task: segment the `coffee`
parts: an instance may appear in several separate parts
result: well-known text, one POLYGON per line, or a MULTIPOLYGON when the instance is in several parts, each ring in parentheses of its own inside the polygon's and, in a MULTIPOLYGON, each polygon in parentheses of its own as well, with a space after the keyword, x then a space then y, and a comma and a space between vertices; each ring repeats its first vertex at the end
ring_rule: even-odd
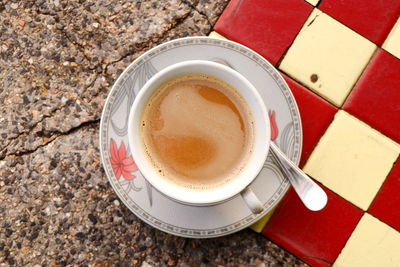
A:
POLYGON ((254 143, 254 131, 253 118, 250 110, 243 98, 236 90, 228 84, 212 76, 201 74, 190 74, 175 78, 161 85, 151 97, 146 105, 142 115, 141 137, 148 157, 158 172, 171 182, 195 190, 205 190, 217 187, 229 182, 237 176, 246 164, 252 152, 254 143))

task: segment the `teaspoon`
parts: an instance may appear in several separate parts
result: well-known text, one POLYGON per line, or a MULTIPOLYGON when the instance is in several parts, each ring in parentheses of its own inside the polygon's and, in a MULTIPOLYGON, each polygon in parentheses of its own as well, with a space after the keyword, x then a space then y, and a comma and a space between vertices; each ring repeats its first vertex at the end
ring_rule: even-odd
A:
POLYGON ((282 171, 288 179, 305 206, 312 211, 316 211, 320 210, 326 206, 327 202, 327 196, 320 186, 318 185, 301 170, 292 162, 287 157, 272 141, 269 147, 271 147, 272 155, 276 161, 282 171))

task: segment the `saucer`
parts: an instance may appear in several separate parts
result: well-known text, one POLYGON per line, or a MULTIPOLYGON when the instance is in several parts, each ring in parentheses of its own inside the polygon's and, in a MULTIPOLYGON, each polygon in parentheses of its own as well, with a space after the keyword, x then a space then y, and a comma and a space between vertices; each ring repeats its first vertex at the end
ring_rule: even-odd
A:
POLYGON ((265 210, 260 214, 253 214, 239 195, 225 202, 213 206, 201 207, 191 206, 176 202, 163 195, 154 188, 145 180, 135 164, 129 148, 128 139, 128 118, 130 109, 138 92, 149 78, 159 71, 168 66, 182 61, 198 59, 215 61, 228 65, 246 77, 259 91, 267 107, 271 123, 271 139, 294 163, 299 164, 302 144, 302 132, 300 116, 295 100, 288 86, 275 68, 257 53, 242 45, 231 41, 206 37, 188 37, 167 42, 152 49, 142 55, 129 65, 116 81, 107 99, 103 110, 100 127, 100 147, 102 163, 111 185, 123 203, 138 217, 155 228, 174 235, 193 238, 209 238, 231 234, 249 226, 259 220, 275 206, 284 195, 289 187, 289 183, 269 154, 263 168, 250 186, 263 204, 265 210))

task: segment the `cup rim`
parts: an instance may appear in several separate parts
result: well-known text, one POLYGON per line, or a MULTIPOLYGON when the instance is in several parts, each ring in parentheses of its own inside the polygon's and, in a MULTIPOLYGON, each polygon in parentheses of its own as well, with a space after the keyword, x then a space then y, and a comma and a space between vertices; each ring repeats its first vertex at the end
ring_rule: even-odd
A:
MULTIPOLYGON (((190 205, 201 206, 207 206, 217 204, 228 200, 235 196, 245 189, 257 176, 261 170, 268 154, 270 141, 270 124, 266 106, 262 98, 257 90, 243 75, 229 67, 215 62, 204 60, 188 60, 171 65, 163 69, 157 73, 147 81, 138 93, 130 110, 128 124, 128 134, 129 146, 133 158, 144 178, 159 191, 166 196, 178 202, 190 205), (243 95, 244 90, 253 97, 254 105, 248 104, 257 125, 255 127, 255 135, 262 135, 260 136, 255 136, 255 141, 254 150, 242 172, 237 175, 243 178, 236 177, 233 181, 242 180, 239 182, 231 182, 217 187, 211 191, 192 191, 180 186, 167 181, 158 174, 145 154, 141 140, 139 127, 144 107, 149 98, 160 85, 171 78, 165 79, 166 76, 179 70, 187 70, 194 66, 215 70, 227 73, 245 85, 245 89, 235 87, 239 94, 243 95), (258 144, 259 138, 264 138, 263 144, 258 144), (263 125, 262 129, 258 128, 260 123, 263 125), (258 156, 253 159, 256 152, 258 156), (259 111, 255 114, 255 110, 259 111)), ((190 74, 190 72, 184 74, 190 74)))

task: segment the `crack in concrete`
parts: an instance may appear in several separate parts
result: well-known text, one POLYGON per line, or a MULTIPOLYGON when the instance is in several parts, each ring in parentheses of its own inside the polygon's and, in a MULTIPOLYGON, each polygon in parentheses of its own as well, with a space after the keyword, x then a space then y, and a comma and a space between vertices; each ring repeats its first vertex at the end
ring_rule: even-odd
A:
POLYGON ((118 59, 110 62, 106 64, 103 70, 103 74, 105 77, 109 77, 108 70, 108 68, 109 66, 122 61, 126 58, 127 58, 134 55, 135 53, 139 53, 145 49, 147 47, 145 46, 141 47, 143 43, 144 44, 149 42, 148 41, 144 41, 138 44, 135 44, 135 49, 126 53, 126 54, 122 56, 118 59), (140 47, 139 50, 136 49, 138 46, 140 47))
MULTIPOLYGON (((61 32, 64 37, 72 44, 77 47, 80 52, 82 53, 86 60, 90 63, 91 61, 90 57, 85 53, 85 50, 83 45, 82 45, 77 41, 72 39, 69 35, 73 35, 72 34, 68 32, 63 28, 62 29, 56 28, 59 32, 61 32)), ((45 16, 55 17, 57 15, 55 14, 47 13, 47 12, 45 13, 39 8, 37 11, 38 14, 45 16)))
MULTIPOLYGON (((122 56, 118 59, 108 63, 103 69, 102 75, 106 77, 110 76, 107 72, 110 65, 117 63, 127 58, 150 48, 152 43, 155 44, 162 42, 167 37, 170 32, 178 27, 187 20, 193 12, 197 12, 206 19, 208 24, 212 27, 212 24, 208 16, 203 12, 197 8, 199 1, 196 1, 194 4, 186 0, 181 0, 181 2, 190 8, 187 13, 173 21, 170 27, 165 30, 162 34, 150 36, 144 41, 135 44, 135 49, 122 56)), ((59 111, 68 105, 66 103, 50 111, 52 114, 45 115, 27 130, 20 133, 6 144, 0 152, 0 160, 1 160, 9 156, 19 156, 29 154, 34 152, 40 148, 48 145, 61 136, 67 135, 71 133, 75 130, 85 126, 89 124, 99 122, 100 119, 91 120, 80 124, 65 132, 60 131, 58 130, 49 132, 48 140, 44 143, 39 145, 33 149, 21 150, 11 153, 7 153, 7 149, 12 142, 18 139, 22 136, 28 136, 32 129, 33 129, 47 118, 53 117, 55 112, 59 111)), ((91 62, 90 57, 86 54, 84 46, 70 36, 70 33, 64 29, 58 29, 67 40, 78 49, 89 63, 91 62)), ((98 72, 89 85, 84 88, 84 91, 93 86, 99 76, 98 72)), ((38 10, 39 14, 47 16, 53 16, 52 14, 44 13, 38 10)), ((75 99, 80 100, 81 98, 75 99)))
POLYGON ((212 27, 212 24, 210 19, 207 14, 197 8, 198 5, 200 1, 198 0, 194 4, 186 0, 181 0, 182 2, 183 3, 188 5, 193 10, 197 12, 207 20, 208 24, 212 27))
POLYGON ((5 157, 0 157, 0 160, 4 160, 6 158, 10 156, 16 156, 20 157, 33 154, 35 152, 39 149, 43 147, 47 146, 52 143, 59 138, 65 136, 67 136, 76 132, 84 128, 88 128, 96 124, 99 124, 100 120, 101 119, 94 119, 96 120, 92 120, 82 123, 77 126, 72 128, 64 133, 62 132, 55 131, 48 141, 40 145, 39 145, 33 149, 24 150, 9 154, 4 156, 5 157))
POLYGON ((3 147, 0 151, 0 161, 2 158, 3 153, 6 153, 6 151, 9 145, 15 140, 16 140, 24 134, 25 134, 29 131, 24 131, 17 134, 17 135, 13 137, 8 139, 8 141, 3 147))
POLYGON ((91 63, 91 58, 86 54, 84 46, 78 42, 73 40, 72 39, 69 35, 72 35, 64 30, 65 29, 60 30, 60 31, 68 41, 76 47, 83 55, 88 62, 91 63))
POLYGON ((0 160, 2 160, 10 156, 22 156, 34 153, 36 151, 42 147, 44 147, 48 145, 53 142, 53 141, 57 139, 58 136, 53 135, 46 141, 44 143, 37 146, 33 149, 21 150, 19 150, 13 153, 7 154, 2 157, 0 157, 0 160))
MULTIPOLYGON (((87 55, 85 51, 85 47, 77 41, 72 39, 69 35, 71 35, 71 33, 67 32, 63 27, 62 29, 56 28, 71 44, 78 48, 78 49, 82 54, 85 59, 90 63, 91 61, 90 56, 87 55)), ((40 15, 53 17, 57 14, 45 13, 39 8, 37 11, 40 15)))
POLYGON ((182 3, 187 5, 191 8, 189 12, 183 16, 175 20, 168 29, 167 29, 159 36, 155 35, 151 36, 148 37, 147 40, 135 44, 135 50, 127 53, 118 59, 110 62, 104 67, 103 75, 107 77, 108 77, 108 72, 107 74, 108 68, 109 66, 122 61, 124 59, 134 55, 134 54, 142 52, 142 51, 150 48, 152 46, 148 44, 154 43, 157 44, 165 38, 169 33, 180 25, 183 24, 193 11, 197 11, 199 14, 204 16, 207 20, 211 27, 211 25, 210 21, 207 16, 203 14, 199 11, 190 3, 189 3, 184 0, 182 0, 182 3))
POLYGON ((0 151, 0 160, 3 155, 4 151, 6 151, 9 145, 14 141, 18 139, 22 136, 28 136, 32 129, 33 129, 46 119, 51 117, 53 116, 51 115, 60 110, 64 107, 67 105, 65 104, 51 110, 49 115, 43 115, 41 119, 40 119, 32 125, 29 129, 23 130, 15 136, 11 138, 7 139, 10 141, 2 147, 0 151))
MULTIPOLYGON (((42 122, 46 119, 51 118, 53 117, 56 112, 61 110, 67 106, 68 106, 68 102, 67 102, 63 104, 52 110, 51 110, 49 115, 43 115, 41 119, 36 122, 28 129, 21 132, 16 136, 12 138, 8 139, 9 141, 0 151, 0 160, 4 159, 6 156, 15 155, 19 152, 17 151, 13 153, 7 153, 7 150, 13 141, 15 141, 21 137, 27 136, 42 122)), ((92 81, 91 80, 90 84, 84 87, 83 92, 92 87, 99 76, 99 74, 96 74, 92 81)), ((83 98, 79 97, 74 101, 83 100, 81 99, 83 98)), ((52 134, 48 138, 52 138, 52 134)), ((37 148, 41 146, 40 144, 37 148)), ((49 133, 51 134, 53 133, 51 132, 49 133)), ((75 127, 79 127, 79 124, 78 126, 75 127)), ((61 131, 58 132, 62 133, 61 131)), ((41 137, 40 135, 37 136, 41 137)), ((84 123, 80 124, 81 125, 84 123)))

